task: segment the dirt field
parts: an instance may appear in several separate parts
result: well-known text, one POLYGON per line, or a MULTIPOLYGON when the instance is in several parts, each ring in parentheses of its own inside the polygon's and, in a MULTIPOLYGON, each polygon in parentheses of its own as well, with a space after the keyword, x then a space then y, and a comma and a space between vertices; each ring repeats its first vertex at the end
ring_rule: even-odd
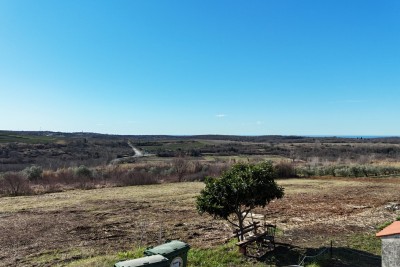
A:
MULTIPOLYGON (((83 191, 79 190, 36 196, 8 198, 0 198, 0 266, 53 266, 57 264, 64 265, 77 259, 116 253, 140 245, 144 246, 153 245, 168 239, 179 239, 187 242, 193 247, 215 246, 224 243, 231 234, 231 230, 227 222, 214 220, 208 215, 199 216, 195 209, 195 197, 203 187, 203 183, 176 183, 170 184, 89 190, 83 191)), ((302 247, 321 247, 331 240, 341 244, 346 242, 349 236, 359 233, 376 233, 376 226, 397 217, 400 213, 389 211, 383 207, 390 202, 400 203, 400 179, 341 179, 298 179, 280 180, 279 184, 285 187, 285 197, 272 203, 258 213, 266 214, 269 221, 276 224, 281 231, 276 241, 302 247)))

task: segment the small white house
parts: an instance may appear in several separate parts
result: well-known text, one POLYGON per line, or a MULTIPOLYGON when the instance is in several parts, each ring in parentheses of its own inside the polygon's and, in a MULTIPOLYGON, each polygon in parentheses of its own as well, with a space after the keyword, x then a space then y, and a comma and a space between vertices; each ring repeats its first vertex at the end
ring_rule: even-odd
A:
POLYGON ((395 221, 381 231, 376 234, 376 236, 381 238, 382 242, 382 267, 400 267, 400 221, 395 221))

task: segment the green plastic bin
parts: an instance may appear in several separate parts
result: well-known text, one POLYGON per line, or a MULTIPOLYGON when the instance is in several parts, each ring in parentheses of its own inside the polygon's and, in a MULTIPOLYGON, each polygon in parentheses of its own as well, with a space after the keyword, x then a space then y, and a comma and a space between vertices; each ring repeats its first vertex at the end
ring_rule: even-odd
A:
POLYGON ((115 267, 136 267, 140 266, 157 267, 169 267, 169 260, 161 255, 151 255, 153 256, 149 256, 141 258, 130 260, 129 260, 118 262, 113 266, 115 267))
POLYGON ((186 243, 181 241, 175 240, 163 244, 146 250, 145 250, 144 254, 148 256, 155 255, 161 255, 167 258, 168 258, 168 266, 171 267, 186 267, 187 265, 187 254, 190 248, 190 246, 186 243))

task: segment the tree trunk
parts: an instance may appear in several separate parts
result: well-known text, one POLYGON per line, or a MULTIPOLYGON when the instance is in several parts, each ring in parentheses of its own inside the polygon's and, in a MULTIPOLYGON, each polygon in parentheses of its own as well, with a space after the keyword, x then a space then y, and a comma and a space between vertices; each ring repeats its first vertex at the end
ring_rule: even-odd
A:
POLYGON ((241 211, 240 210, 236 212, 236 214, 238 218, 238 223, 241 235, 240 233, 240 240, 243 241, 244 237, 243 229, 244 227, 244 219, 241 211))

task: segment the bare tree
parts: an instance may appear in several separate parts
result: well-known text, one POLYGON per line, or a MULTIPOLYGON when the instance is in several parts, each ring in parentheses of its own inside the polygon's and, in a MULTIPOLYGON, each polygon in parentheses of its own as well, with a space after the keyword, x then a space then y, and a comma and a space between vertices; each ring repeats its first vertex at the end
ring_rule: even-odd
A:
POLYGON ((175 158, 173 161, 173 165, 178 178, 178 181, 181 182, 185 174, 188 172, 189 162, 188 160, 182 157, 178 157, 180 158, 175 158))
POLYGON ((28 193, 31 191, 29 186, 28 179, 23 175, 19 173, 15 172, 8 172, 3 175, 3 178, 4 184, 6 188, 5 189, 10 195, 15 196, 28 193))

